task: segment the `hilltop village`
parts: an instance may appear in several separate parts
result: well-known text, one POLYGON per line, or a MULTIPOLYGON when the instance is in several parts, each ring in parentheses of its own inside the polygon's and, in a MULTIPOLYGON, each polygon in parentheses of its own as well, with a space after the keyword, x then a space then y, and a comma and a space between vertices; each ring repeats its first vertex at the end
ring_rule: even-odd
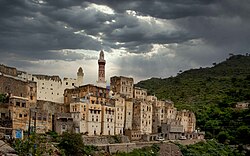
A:
POLYGON ((76 74, 77 78, 65 78, 61 79, 59 76, 39 75, 32 74, 9 67, 4 65, 0 65, 0 93, 2 97, 0 103, 0 133, 10 134, 15 138, 23 138, 24 134, 33 132, 40 133, 45 133, 49 131, 54 131, 60 134, 66 131, 76 133, 80 133, 85 136, 98 136, 125 135, 132 141, 142 140, 151 141, 161 138, 167 140, 202 138, 204 134, 196 130, 196 120, 195 115, 192 111, 184 110, 178 111, 174 106, 173 101, 162 101, 152 95, 148 95, 146 89, 135 87, 133 78, 122 76, 114 76, 110 78, 110 86, 106 87, 105 68, 106 61, 102 50, 99 55, 98 64, 98 77, 95 84, 84 84, 84 75, 83 70, 80 66, 76 74))

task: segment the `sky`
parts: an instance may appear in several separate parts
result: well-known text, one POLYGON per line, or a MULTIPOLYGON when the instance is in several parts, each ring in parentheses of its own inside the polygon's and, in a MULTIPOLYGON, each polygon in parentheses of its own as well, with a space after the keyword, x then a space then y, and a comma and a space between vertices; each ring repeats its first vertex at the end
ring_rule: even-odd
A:
POLYGON ((250 45, 250 0, 83 0, 0 0, 0 64, 4 64, 30 73, 37 74, 58 75, 62 77, 76 77, 77 69, 81 66, 84 71, 84 83, 95 83, 97 79, 97 72, 98 68, 97 61, 101 50, 105 52, 106 66, 106 78, 109 83, 110 76, 124 76, 133 77, 136 82, 153 77, 165 78, 171 76, 175 76, 178 72, 190 69, 210 66, 215 62, 220 62, 226 59, 230 53, 237 54, 242 54, 249 53, 250 45))

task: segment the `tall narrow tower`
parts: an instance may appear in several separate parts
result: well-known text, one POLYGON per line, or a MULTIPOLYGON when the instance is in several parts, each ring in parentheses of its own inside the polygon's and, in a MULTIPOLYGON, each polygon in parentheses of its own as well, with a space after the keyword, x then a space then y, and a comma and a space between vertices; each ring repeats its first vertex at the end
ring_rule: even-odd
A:
POLYGON ((83 79, 84 75, 83 70, 80 66, 77 73, 77 86, 79 86, 83 85, 83 79))
POLYGON ((98 64, 98 79, 97 84, 98 86, 106 88, 105 72, 105 66, 106 62, 104 58, 104 53, 102 50, 99 55, 98 64))

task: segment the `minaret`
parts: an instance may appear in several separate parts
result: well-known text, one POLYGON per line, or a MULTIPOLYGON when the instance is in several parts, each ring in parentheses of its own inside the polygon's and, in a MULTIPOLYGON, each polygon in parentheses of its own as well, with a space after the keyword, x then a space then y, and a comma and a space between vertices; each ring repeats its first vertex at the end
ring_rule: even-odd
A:
POLYGON ((99 55, 98 64, 98 77, 97 86, 103 87, 106 88, 105 72, 105 66, 106 62, 104 58, 104 53, 102 50, 99 55))
POLYGON ((83 79, 84 75, 83 70, 80 66, 77 73, 77 86, 79 86, 83 85, 83 79))

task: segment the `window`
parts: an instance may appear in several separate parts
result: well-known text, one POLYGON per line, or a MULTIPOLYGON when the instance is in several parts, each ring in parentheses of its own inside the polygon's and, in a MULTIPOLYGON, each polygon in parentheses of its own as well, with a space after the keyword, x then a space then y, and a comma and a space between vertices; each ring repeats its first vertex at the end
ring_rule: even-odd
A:
POLYGON ((22 118, 22 114, 19 114, 19 118, 22 118))
POLYGON ((23 102, 22 105, 22 107, 26 107, 26 103, 23 102))
POLYGON ((20 102, 16 102, 16 106, 20 107, 20 102))
POLYGON ((74 86, 74 83, 72 83, 72 86, 74 86))
POLYGON ((68 82, 66 82, 66 85, 68 85, 68 82))
POLYGON ((24 117, 27 117, 27 114, 24 114, 24 117))
POLYGON ((0 113, 1 114, 1 118, 4 118, 5 117, 5 113, 0 113))
POLYGON ((31 94, 30 99, 31 100, 33 100, 33 96, 31 94))
POLYGON ((62 130, 66 130, 66 125, 62 125, 62 130))

